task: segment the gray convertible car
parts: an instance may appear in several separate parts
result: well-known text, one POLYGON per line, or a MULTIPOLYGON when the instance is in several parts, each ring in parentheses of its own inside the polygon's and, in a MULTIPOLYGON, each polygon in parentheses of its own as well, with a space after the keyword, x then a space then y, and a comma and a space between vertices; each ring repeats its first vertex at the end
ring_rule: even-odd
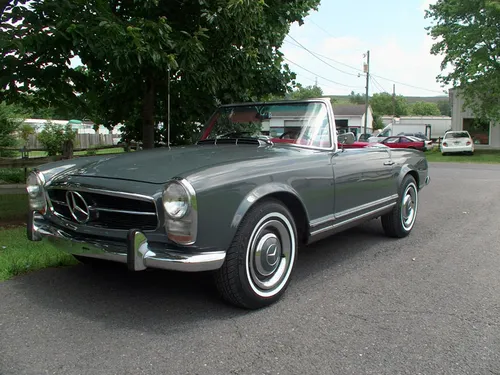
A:
POLYGON ((374 144, 363 148, 354 148, 353 133, 337 136, 333 111, 329 99, 235 104, 220 107, 206 123, 199 141, 193 146, 154 149, 115 155, 87 157, 46 164, 31 173, 27 180, 30 208, 27 236, 33 241, 48 239, 83 262, 107 260, 126 264, 132 272, 151 268, 191 272, 212 271, 215 283, 223 298, 233 304, 252 310, 276 302, 286 290, 297 262, 299 248, 368 220, 381 218, 382 228, 388 236, 402 238, 411 232, 417 217, 419 191, 430 181, 427 160, 422 152, 414 150, 397 150, 374 144))

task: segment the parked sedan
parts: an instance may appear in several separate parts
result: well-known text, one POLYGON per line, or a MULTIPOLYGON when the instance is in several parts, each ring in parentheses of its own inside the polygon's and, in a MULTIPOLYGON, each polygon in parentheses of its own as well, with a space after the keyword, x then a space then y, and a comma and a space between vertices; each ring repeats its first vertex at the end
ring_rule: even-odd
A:
POLYGON ((474 143, 468 131, 448 131, 444 136, 440 148, 442 155, 445 155, 451 153, 466 153, 473 156, 474 150, 474 143))
POLYGON ((408 149, 414 149, 424 151, 426 150, 425 142, 419 139, 407 136, 393 136, 389 137, 379 142, 391 148, 408 149))
MULTIPOLYGON (((430 181, 426 155, 410 150, 394 150, 384 146, 353 149, 338 146, 333 110, 329 98, 312 100, 233 104, 220 107, 207 122, 198 144, 184 147, 159 148, 118 155, 84 157, 43 165, 29 175, 27 182, 30 210, 27 231, 28 238, 33 241, 48 240, 86 263, 97 259, 124 263, 133 272, 152 268, 190 272, 211 271, 220 294, 226 301, 241 307, 254 309, 275 303, 287 289, 296 264, 300 246, 309 244, 372 219, 380 218, 382 228, 388 237, 401 238, 409 235, 416 223, 420 192, 430 181)), ((339 136, 341 145, 350 145, 356 140, 353 133, 339 136)))

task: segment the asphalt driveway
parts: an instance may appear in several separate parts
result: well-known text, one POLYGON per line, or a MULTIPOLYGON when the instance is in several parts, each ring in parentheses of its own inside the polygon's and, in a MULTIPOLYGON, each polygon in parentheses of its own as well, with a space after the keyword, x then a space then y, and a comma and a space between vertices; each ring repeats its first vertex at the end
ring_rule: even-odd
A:
POLYGON ((421 194, 418 221, 411 236, 402 240, 390 240, 383 234, 378 220, 314 245, 301 253, 293 281, 284 299, 267 309, 249 312, 223 304, 217 297, 206 275, 190 275, 152 271, 130 275, 118 266, 100 272, 83 266, 41 271, 0 284, 0 374, 341 374, 500 374, 500 166, 431 164, 432 182, 421 194))

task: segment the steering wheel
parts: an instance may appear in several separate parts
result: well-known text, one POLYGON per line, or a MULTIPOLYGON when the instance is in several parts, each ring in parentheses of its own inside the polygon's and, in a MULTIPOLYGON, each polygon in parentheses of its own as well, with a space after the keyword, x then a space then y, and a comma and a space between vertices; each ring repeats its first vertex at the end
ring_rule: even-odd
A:
MULTIPOLYGON (((296 137, 291 137, 288 139, 292 139, 297 140, 300 133, 296 131, 288 131, 286 132, 285 132, 281 135, 280 135, 279 139, 285 139, 286 134, 287 135, 292 135, 296 137)), ((305 135, 302 135, 301 139, 305 140, 309 140, 310 138, 310 137, 304 134, 305 135)))

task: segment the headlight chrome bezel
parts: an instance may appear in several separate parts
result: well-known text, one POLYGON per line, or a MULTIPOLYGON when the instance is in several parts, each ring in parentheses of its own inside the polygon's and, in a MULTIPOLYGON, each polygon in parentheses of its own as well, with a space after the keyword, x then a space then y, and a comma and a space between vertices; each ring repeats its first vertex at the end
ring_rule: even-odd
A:
POLYGON ((195 243, 197 234, 197 222, 198 218, 196 194, 194 188, 186 179, 176 178, 168 182, 165 186, 162 195, 162 204, 165 215, 165 228, 168 238, 174 242, 181 245, 191 245, 195 243), (166 199, 169 199, 166 196, 168 189, 173 186, 182 189, 182 194, 187 206, 181 215, 176 215, 169 211, 166 206, 166 199))

